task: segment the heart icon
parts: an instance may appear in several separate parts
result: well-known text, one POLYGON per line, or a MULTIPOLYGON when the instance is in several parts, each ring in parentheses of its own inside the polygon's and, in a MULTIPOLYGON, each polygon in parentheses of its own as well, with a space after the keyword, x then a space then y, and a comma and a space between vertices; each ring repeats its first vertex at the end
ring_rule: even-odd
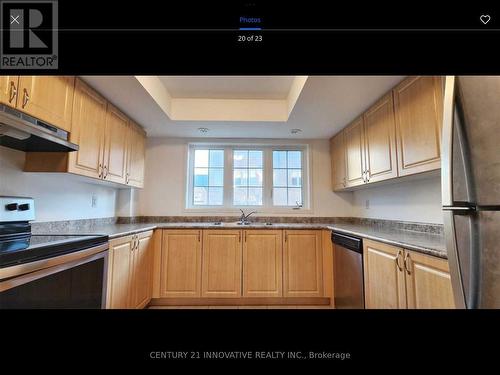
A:
POLYGON ((490 15, 481 15, 480 18, 481 22, 486 25, 490 20, 491 19, 490 15))

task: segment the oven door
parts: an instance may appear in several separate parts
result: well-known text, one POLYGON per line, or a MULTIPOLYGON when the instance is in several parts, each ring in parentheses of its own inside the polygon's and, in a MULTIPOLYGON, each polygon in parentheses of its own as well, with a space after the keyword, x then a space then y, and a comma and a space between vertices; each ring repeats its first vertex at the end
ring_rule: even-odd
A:
POLYGON ((58 309, 76 308, 89 309, 95 309, 106 308, 106 281, 108 256, 108 246, 105 244, 85 250, 35 262, 18 265, 7 268, 0 269, 0 295, 0 309, 35 309, 39 308, 58 309), (7 279, 3 277, 9 275, 7 279))

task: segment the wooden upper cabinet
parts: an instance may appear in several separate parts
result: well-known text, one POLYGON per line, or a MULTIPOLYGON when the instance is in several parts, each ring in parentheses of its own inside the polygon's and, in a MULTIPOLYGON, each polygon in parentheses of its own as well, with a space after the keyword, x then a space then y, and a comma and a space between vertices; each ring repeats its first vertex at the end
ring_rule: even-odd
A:
POLYGON ((425 255, 415 252, 406 250, 405 259, 407 303, 409 308, 426 309, 446 308, 450 309, 455 308, 451 279, 447 260, 425 255))
POLYGON ((243 297, 282 297, 282 230, 245 230, 243 233, 244 238, 243 243, 243 297))
POLYGON ((131 308, 143 308, 148 304, 152 297, 153 255, 152 239, 153 230, 137 234, 136 246, 133 252, 133 270, 131 292, 131 308))
POLYGON ((284 297, 323 297, 323 274, 322 253, 321 230, 285 230, 283 261, 284 297))
POLYGON ((202 297, 241 297, 242 252, 242 230, 204 230, 203 235, 202 279, 202 297))
POLYGON ((363 246, 363 250, 365 298, 365 307, 368 309, 389 309, 406 308, 405 276, 403 262, 404 251, 400 248, 369 240, 364 239, 363 246))
POLYGON ((131 307, 131 300, 130 287, 133 274, 133 256, 132 249, 133 245, 132 236, 128 236, 119 239, 111 240, 109 246, 110 249, 109 254, 108 281, 107 288, 107 308, 118 309, 123 309, 131 307))
POLYGON ((364 138, 363 117, 360 117, 343 130, 344 136, 345 151, 346 185, 347 187, 351 187, 361 185, 365 183, 364 177, 365 167, 364 138))
POLYGON ((107 101, 99 95, 81 80, 77 79, 75 87, 71 132, 70 137, 70 141, 79 145, 79 151, 69 153, 68 171, 82 175, 96 178, 100 178, 103 168, 106 109, 107 101))
POLYGON ((365 157, 367 174, 366 173, 366 182, 375 182, 393 178, 398 176, 396 150, 394 109, 392 93, 388 93, 364 114, 365 157))
POLYGON ((75 76, 20 76, 19 83, 17 107, 18 109, 43 121, 56 126, 69 132, 71 129, 71 122, 73 99, 75 76))
POLYGON ((103 172, 103 178, 113 182, 125 184, 126 179, 127 156, 129 129, 128 118, 108 102, 105 125, 105 136, 103 172))
POLYGON ((430 76, 426 77, 418 76, 405 80, 394 89, 394 99, 396 119, 396 132, 399 176, 401 176, 423 172, 440 168, 441 139, 443 96, 442 81, 441 77, 430 76))
POLYGON ((345 155, 344 136, 344 132, 342 131, 330 139, 331 169, 332 167, 332 187, 334 191, 342 189, 346 187, 346 172, 345 155))
POLYGON ((0 76, 0 103, 13 107, 16 107, 18 95, 18 86, 19 76, 0 76))
POLYGON ((129 128, 128 147, 126 184, 128 185, 136 187, 143 187, 144 183, 145 150, 146 142, 146 138, 143 130, 139 128, 139 126, 131 122, 129 128))
POLYGON ((160 297, 201 297, 201 292, 202 236, 202 230, 163 230, 162 239, 160 276, 160 297))

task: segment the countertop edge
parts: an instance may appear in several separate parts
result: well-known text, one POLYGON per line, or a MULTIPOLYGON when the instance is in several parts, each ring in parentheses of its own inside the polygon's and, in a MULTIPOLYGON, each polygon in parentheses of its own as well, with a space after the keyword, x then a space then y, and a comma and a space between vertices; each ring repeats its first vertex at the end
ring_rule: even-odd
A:
POLYGON ((342 228, 335 227, 330 225, 327 228, 335 231, 358 236, 368 239, 404 248, 405 249, 416 251, 425 254, 437 257, 444 259, 448 259, 446 251, 414 245, 409 243, 388 239, 384 237, 376 236, 367 234, 361 231, 357 231, 349 230, 342 228))

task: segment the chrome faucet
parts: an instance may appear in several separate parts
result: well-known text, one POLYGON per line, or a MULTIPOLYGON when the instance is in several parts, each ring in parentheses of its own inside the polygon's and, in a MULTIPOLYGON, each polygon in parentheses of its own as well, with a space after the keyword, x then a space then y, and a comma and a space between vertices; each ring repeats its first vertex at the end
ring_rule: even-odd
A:
POLYGON ((241 214, 239 222, 242 224, 248 224, 251 222, 247 219, 253 214, 258 212, 257 211, 253 211, 247 214, 241 209, 240 208, 241 214))

